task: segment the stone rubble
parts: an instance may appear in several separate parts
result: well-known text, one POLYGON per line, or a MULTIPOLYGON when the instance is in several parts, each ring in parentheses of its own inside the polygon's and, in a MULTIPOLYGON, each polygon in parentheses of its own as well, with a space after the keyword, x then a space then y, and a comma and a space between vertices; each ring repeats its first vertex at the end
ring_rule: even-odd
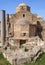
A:
POLYGON ((40 56, 41 53, 42 55, 42 52, 45 52, 44 49, 45 51, 45 42, 43 41, 38 37, 33 37, 35 38, 30 38, 28 42, 24 44, 23 43, 23 48, 16 49, 15 51, 10 49, 11 48, 7 48, 7 50, 4 50, 3 53, 4 57, 7 58, 8 61, 13 65, 24 65, 22 64, 26 62, 30 62, 34 61, 35 63, 36 59, 40 56), (25 48, 29 50, 25 51, 25 48))

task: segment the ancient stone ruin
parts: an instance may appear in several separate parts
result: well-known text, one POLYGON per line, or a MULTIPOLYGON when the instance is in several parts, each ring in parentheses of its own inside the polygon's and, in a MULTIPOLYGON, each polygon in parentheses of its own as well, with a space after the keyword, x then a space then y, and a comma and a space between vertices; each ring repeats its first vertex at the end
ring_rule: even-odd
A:
POLYGON ((18 7, 17 5, 16 12, 15 14, 6 14, 4 10, 1 10, 0 13, 0 18, 1 16, 0 21, 0 45, 1 49, 0 49, 3 54, 6 59, 7 57, 7 59, 11 64, 16 65, 21 65, 25 62, 35 62, 36 60, 40 55, 41 54, 44 52, 45 52, 45 22, 41 16, 39 16, 36 14, 31 13, 31 9, 30 11, 31 8, 27 5, 23 3, 21 3, 21 5, 20 3, 18 7))

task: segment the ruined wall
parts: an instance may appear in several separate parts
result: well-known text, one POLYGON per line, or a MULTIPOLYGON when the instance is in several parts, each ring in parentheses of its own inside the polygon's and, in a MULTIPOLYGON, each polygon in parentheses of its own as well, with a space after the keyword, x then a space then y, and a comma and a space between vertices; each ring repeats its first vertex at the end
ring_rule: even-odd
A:
POLYGON ((30 28, 30 24, 36 25, 34 24, 36 24, 36 16, 31 14, 31 13, 27 11, 25 12, 26 11, 22 11, 15 14, 11 15, 10 16, 10 26, 9 31, 12 35, 12 32, 14 32, 14 36, 16 39, 16 37, 20 38, 21 35, 23 38, 23 34, 21 34, 23 31, 24 35, 26 33, 27 38, 28 37, 32 34, 36 35, 33 33, 34 32, 35 32, 35 26, 34 26, 34 30, 33 30, 32 30, 31 34, 30 31, 32 29, 33 29, 33 28, 33 27, 30 29, 28 28, 30 28))
POLYGON ((40 36, 40 38, 45 41, 45 22, 42 17, 38 17, 40 18, 37 18, 38 24, 37 22, 39 29, 38 33, 40 31, 41 38, 40 36))

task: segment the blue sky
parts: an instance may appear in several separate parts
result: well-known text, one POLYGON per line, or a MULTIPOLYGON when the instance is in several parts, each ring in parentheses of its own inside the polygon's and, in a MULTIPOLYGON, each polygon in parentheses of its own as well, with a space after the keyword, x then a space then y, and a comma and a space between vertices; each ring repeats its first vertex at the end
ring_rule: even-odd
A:
MULTIPOLYGON (((39 14, 38 15, 43 17, 45 20, 45 0, 23 0, 23 1, 23 2, 31 7, 31 12, 35 14, 39 14)), ((11 14, 16 12, 16 8, 22 1, 22 0, 4 0, 0 0, 0 10, 4 10, 3 9, 7 11, 5 12, 11 14)))

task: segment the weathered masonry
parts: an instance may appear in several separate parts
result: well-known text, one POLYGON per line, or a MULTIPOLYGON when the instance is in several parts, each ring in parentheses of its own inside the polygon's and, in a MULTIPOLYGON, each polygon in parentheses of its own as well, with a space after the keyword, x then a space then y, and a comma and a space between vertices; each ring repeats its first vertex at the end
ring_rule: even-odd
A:
POLYGON ((31 37, 38 36, 43 40, 45 41, 45 23, 42 17, 39 16, 32 13, 31 12, 30 8, 31 9, 28 5, 27 5, 23 3, 21 5, 20 3, 18 7, 17 5, 16 12, 15 14, 5 14, 5 11, 2 10, 1 13, 2 11, 2 16, 3 16, 1 21, 0 19, 1 23, 2 27, 1 25, 1 32, 2 30, 1 34, 3 34, 1 36, 2 40, 2 44, 5 44, 5 41, 8 41, 10 47, 13 48, 19 48, 20 46, 21 45, 26 43, 27 41, 28 43, 28 39, 31 37))

